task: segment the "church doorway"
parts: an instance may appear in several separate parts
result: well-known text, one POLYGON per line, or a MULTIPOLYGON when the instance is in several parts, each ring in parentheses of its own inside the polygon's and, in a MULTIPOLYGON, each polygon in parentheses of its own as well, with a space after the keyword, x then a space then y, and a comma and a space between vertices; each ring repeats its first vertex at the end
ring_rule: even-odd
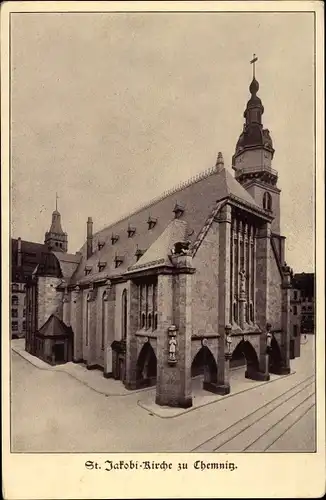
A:
POLYGON ((152 386, 156 384, 157 368, 157 359, 154 351, 152 347, 149 342, 146 342, 142 348, 137 361, 137 387, 147 387, 152 386))
POLYGON ((211 351, 207 346, 202 346, 194 358, 191 367, 192 389, 194 394, 202 392, 200 391, 206 388, 205 385, 217 382, 217 364, 211 351))
POLYGON ((251 343, 248 341, 241 340, 233 352, 230 362, 230 369, 246 365, 245 378, 252 378, 252 375, 259 371, 259 361, 255 350, 251 343))
POLYGON ((54 352, 55 362, 58 363, 63 363, 65 362, 64 343, 58 343, 54 345, 54 352))

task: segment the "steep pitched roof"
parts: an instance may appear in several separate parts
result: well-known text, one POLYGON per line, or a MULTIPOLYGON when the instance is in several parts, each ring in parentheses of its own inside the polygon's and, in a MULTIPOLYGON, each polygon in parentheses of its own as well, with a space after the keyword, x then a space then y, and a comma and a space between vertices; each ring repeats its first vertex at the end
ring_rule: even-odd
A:
POLYGON ((172 266, 169 256, 171 254, 171 250, 176 242, 184 242, 186 238, 187 226, 187 222, 175 219, 171 221, 163 232, 139 260, 138 262, 130 267, 128 271, 139 270, 137 269, 151 268, 159 266, 172 266))
POLYGON ((24 282, 27 278, 31 276, 36 267, 42 260, 44 254, 49 252, 46 245, 25 240, 21 240, 21 257, 22 265, 18 267, 18 239, 11 238, 11 253, 12 257, 11 264, 12 277, 12 281, 19 281, 24 282))
POLYGON ((44 337, 66 336, 72 334, 72 332, 71 328, 66 325, 56 316, 55 315, 51 315, 38 331, 38 334, 42 335, 44 337))
POLYGON ((80 255, 64 253, 65 252, 52 252, 58 260, 63 278, 66 279, 70 279, 73 274, 77 268, 78 264, 80 261, 81 257, 80 255))
POLYGON ((135 254, 137 248, 144 250, 148 249, 162 234, 174 217, 173 209, 176 204, 183 206, 184 210, 182 221, 186 222, 188 227, 186 239, 193 243, 197 238, 208 217, 216 206, 216 202, 231 196, 261 213, 261 209, 247 191, 235 180, 230 172, 223 168, 214 168, 200 174, 189 182, 182 185, 144 207, 115 223, 105 228, 94 235, 93 248, 93 255, 87 260, 86 255, 86 242, 80 251, 82 256, 77 269, 72 278, 71 283, 93 281, 101 278, 112 277, 123 274, 137 262, 135 254), (156 219, 155 227, 149 229, 146 222, 150 216, 156 219), (128 226, 135 228, 135 232, 132 237, 128 237, 128 226), (98 261, 106 263, 105 269, 98 271, 98 261), (118 240, 112 245, 111 235, 118 235, 118 240), (86 266, 90 269, 90 273, 85 277, 85 270, 86 266), (104 246, 98 249, 98 241, 104 242, 104 246), (116 268, 115 258, 119 258, 119 264, 116 268))

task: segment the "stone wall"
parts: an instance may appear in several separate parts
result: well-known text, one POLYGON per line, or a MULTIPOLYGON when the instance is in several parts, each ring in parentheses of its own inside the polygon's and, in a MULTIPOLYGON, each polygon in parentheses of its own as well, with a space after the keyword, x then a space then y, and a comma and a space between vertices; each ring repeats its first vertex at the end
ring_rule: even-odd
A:
POLYGON ((275 256, 273 250, 270 253, 270 275, 269 284, 268 305, 267 320, 272 326, 272 330, 280 330, 282 326, 281 325, 282 298, 281 279, 280 273, 276 261, 275 256))
POLYGON ((218 224, 214 222, 198 250, 193 262, 196 271, 193 277, 192 307, 193 309, 192 324, 192 335, 206 335, 218 333, 218 299, 219 287, 223 287, 223 283, 219 283, 218 276, 219 250, 218 224))
POLYGON ((57 315, 62 321, 63 307, 63 292, 55 290, 61 281, 61 279, 53 277, 38 277, 38 330, 43 325, 52 314, 57 315))

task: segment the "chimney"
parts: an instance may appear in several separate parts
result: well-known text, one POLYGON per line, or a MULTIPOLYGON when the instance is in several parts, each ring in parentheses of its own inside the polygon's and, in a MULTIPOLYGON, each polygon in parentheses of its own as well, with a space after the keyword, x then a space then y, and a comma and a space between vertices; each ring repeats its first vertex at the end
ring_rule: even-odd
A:
POLYGON ((93 222, 91 217, 88 217, 87 224, 87 259, 90 258, 93 252, 92 253, 93 239, 93 222))
POLYGON ((224 167, 224 161, 223 156, 221 152, 219 152, 217 157, 216 164, 216 172, 220 172, 224 167))
POLYGON ((18 237, 17 242, 17 266, 20 267, 22 266, 22 250, 21 239, 22 238, 18 237))

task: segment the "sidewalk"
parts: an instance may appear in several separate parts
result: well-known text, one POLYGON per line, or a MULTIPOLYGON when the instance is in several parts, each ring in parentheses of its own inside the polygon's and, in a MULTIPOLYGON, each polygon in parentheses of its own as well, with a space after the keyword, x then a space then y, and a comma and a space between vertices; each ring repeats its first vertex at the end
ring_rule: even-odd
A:
POLYGON ((14 339, 11 343, 12 350, 34 366, 41 370, 54 371, 65 373, 94 391, 105 396, 130 396, 136 393, 153 390, 153 388, 144 388, 131 391, 125 388, 121 382, 117 380, 104 378, 101 370, 96 369, 92 370, 88 370, 85 365, 71 362, 61 365, 52 366, 36 357, 25 351, 25 339, 14 339))
POLYGON ((138 405, 149 412, 149 413, 161 418, 174 418, 197 409, 226 399, 251 390, 257 387, 275 382, 286 377, 288 377, 296 373, 293 369, 290 374, 281 376, 279 375, 270 374, 270 381, 256 381, 245 378, 245 367, 239 367, 231 371, 231 378, 230 382, 231 386, 231 393, 227 395, 222 396, 206 391, 202 389, 203 377, 201 376, 192 379, 192 397, 193 406, 187 409, 179 408, 174 408, 166 406, 160 406, 155 403, 155 392, 148 392, 138 401, 138 405))

